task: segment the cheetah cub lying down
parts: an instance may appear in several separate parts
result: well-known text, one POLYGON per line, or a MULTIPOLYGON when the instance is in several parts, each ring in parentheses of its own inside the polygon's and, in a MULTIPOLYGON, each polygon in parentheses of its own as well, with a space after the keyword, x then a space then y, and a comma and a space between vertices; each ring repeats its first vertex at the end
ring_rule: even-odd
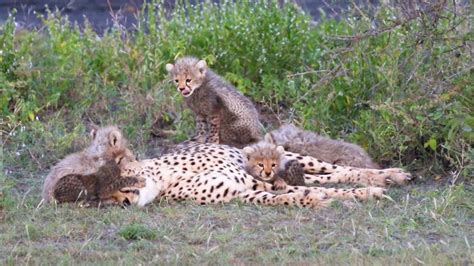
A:
MULTIPOLYGON (((128 192, 123 193, 119 191, 126 185, 112 182, 112 180, 119 177, 121 169, 128 163, 136 161, 132 153, 127 147, 127 141, 117 127, 113 126, 110 126, 91 130, 91 143, 89 147, 82 151, 68 155, 54 166, 46 177, 44 182, 42 195, 43 201, 48 202, 55 200, 59 202, 66 202, 75 201, 81 198, 81 193, 89 192, 89 199, 92 199, 94 195, 103 199, 111 197, 121 202, 130 197, 136 197, 136 195, 128 192), (112 185, 106 189, 99 187, 103 185, 112 185)), ((127 186, 143 187, 143 179, 139 178, 130 178, 125 182, 127 186)))
POLYGON ((292 159, 292 161, 285 156, 285 151, 283 147, 275 145, 273 138, 270 134, 266 134, 264 140, 256 144, 244 148, 243 151, 247 157, 246 169, 250 175, 259 180, 273 184, 275 190, 280 190, 285 189, 287 184, 294 186, 305 186, 304 175, 304 171, 297 160, 292 159))
POLYGON ((374 162, 363 148, 357 145, 343 141, 331 139, 309 131, 303 130, 292 125, 284 125, 279 128, 270 132, 275 145, 283 146, 286 151, 293 152, 314 157, 323 161, 339 165, 363 168, 380 169, 380 166, 374 162))
POLYGON ((114 160, 108 161, 94 173, 86 175, 74 174, 66 175, 58 181, 54 188, 53 194, 54 198, 58 203, 71 202, 85 202, 86 206, 95 206, 113 204, 121 202, 125 204, 130 203, 126 196, 120 191, 130 189, 129 187, 140 188, 145 186, 145 180, 134 177, 120 177, 121 170, 119 165, 114 160))
POLYGON ((332 198, 341 199, 357 199, 364 200, 382 197, 385 190, 382 187, 389 183, 403 184, 411 179, 411 175, 398 168, 379 170, 344 167, 323 162, 312 157, 286 152, 284 156, 289 160, 296 160, 309 176, 305 176, 305 183, 310 184, 324 180, 328 182, 344 183, 354 183, 372 186, 363 188, 342 189, 318 187, 296 186, 287 185, 285 189, 277 191, 273 185, 256 179, 247 173, 246 168, 247 161, 246 156, 242 150, 225 145, 190 143, 186 146, 157 158, 128 163, 122 172, 122 176, 138 176, 146 179, 146 186, 139 189, 139 194, 137 198, 132 199, 131 203, 142 206, 152 202, 158 197, 173 200, 192 200, 200 204, 211 204, 224 203, 236 199, 249 203, 268 205, 285 205, 316 208, 326 205, 332 198))
POLYGON ((175 82, 177 89, 184 97, 185 104, 192 110, 195 115, 196 127, 196 135, 190 139, 200 143, 219 143, 242 148, 240 147, 259 141, 263 127, 259 122, 258 113, 251 101, 243 95, 233 86, 209 69, 205 61, 192 57, 183 57, 176 60, 175 64, 166 64, 166 70, 168 71, 170 79, 175 82))

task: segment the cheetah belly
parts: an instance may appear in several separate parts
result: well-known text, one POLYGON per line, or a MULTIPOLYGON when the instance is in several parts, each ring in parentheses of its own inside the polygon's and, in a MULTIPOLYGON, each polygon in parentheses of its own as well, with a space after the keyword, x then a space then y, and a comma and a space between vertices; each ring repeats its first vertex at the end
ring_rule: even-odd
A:
MULTIPOLYGON (((197 199, 194 193, 198 191, 198 187, 205 183, 207 187, 212 187, 211 183, 216 183, 216 190, 222 181, 228 183, 232 176, 245 173, 243 166, 246 160, 242 152, 238 149, 223 145, 211 144, 202 144, 179 150, 176 153, 165 155, 159 158, 140 161, 139 166, 134 165, 128 173, 134 173, 146 179, 146 184, 144 188, 139 189, 138 201, 134 203, 140 206, 144 206, 160 196, 187 199, 197 199)), ((232 191, 241 191, 245 187, 241 184, 236 184, 232 191)), ((221 201, 225 199, 221 198, 222 199, 215 199, 221 201)), ((226 192, 224 188, 222 195, 226 192)))

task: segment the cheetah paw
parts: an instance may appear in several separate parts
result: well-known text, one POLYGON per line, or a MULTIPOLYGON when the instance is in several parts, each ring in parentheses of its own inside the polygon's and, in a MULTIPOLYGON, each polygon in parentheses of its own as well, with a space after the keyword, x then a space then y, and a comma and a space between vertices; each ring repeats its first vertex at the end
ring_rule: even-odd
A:
POLYGON ((301 200, 300 198, 300 203, 302 207, 319 208, 326 207, 330 204, 332 200, 330 198, 326 193, 322 192, 312 192, 312 191, 308 189, 303 192, 303 196, 301 200))
POLYGON ((367 195, 367 199, 380 199, 384 197, 385 197, 386 189, 379 187, 367 187, 366 189, 367 195))
POLYGON ((276 179, 274 183, 272 189, 275 190, 284 190, 288 187, 287 186, 286 182, 282 179, 276 179))
POLYGON ((376 170, 371 170, 369 181, 367 185, 382 187, 393 184, 399 185, 403 185, 407 183, 412 179, 412 175, 399 168, 388 168, 390 169, 376 170))
POLYGON ((389 175, 386 180, 388 184, 393 184, 402 185, 406 184, 412 180, 413 180, 413 176, 409 173, 402 169, 398 168, 390 168, 385 170, 386 171, 390 174, 389 175))

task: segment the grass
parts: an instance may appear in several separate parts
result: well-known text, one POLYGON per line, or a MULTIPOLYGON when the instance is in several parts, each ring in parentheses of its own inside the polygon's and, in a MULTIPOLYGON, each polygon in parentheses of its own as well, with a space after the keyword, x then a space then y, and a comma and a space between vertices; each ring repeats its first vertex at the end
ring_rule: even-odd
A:
POLYGON ((413 11, 403 6, 380 6, 369 11, 355 8, 338 20, 324 17, 316 23, 298 7, 290 3, 278 4, 273 1, 227 1, 218 5, 207 2, 197 7, 184 2, 166 11, 160 1, 152 1, 138 15, 139 23, 134 31, 123 30, 119 22, 100 37, 87 25, 71 25, 60 12, 54 11, 42 18, 45 26, 37 30, 15 29, 14 16, 0 27, 0 235, 0 264, 80 263, 127 264, 172 263, 267 264, 312 263, 330 264, 472 264, 473 222, 473 130, 472 34, 469 30, 472 14, 437 1, 413 11), (182 105, 182 100, 166 81, 164 65, 185 53, 207 59, 210 66, 253 100, 261 110, 263 123, 269 129, 287 121, 322 134, 359 143, 382 165, 405 167, 417 177, 417 183, 401 188, 390 188, 389 195, 394 199, 366 203, 336 203, 324 210, 263 207, 234 203, 216 206, 199 206, 191 202, 181 203, 160 202, 144 208, 83 209, 71 205, 37 207, 42 183, 51 166, 66 155, 86 146, 91 125, 118 124, 141 159, 159 155, 171 144, 187 138, 193 131, 193 117, 182 105))
POLYGON ((177 263, 193 264, 198 263, 220 264, 289 263, 321 263, 380 264, 385 263, 408 264, 470 264, 473 259, 471 246, 474 238, 473 225, 473 189, 460 185, 440 189, 424 187, 422 192, 418 186, 392 190, 390 194, 395 201, 370 202, 366 204, 354 202, 348 206, 338 203, 325 210, 315 210, 253 206, 236 203, 213 206, 202 206, 191 203, 157 203, 142 209, 135 208, 83 209, 66 205, 36 208, 38 196, 30 196, 16 200, 17 204, 8 209, 6 217, 0 226, 2 230, 0 252, 4 264, 29 263, 37 264, 54 262, 69 263, 88 263, 99 262, 106 264, 117 262, 121 264, 154 263, 172 264, 177 263))
POLYGON ((147 227, 146 225, 138 224, 133 223, 133 224, 128 225, 121 229, 118 233, 118 235, 122 236, 124 239, 131 240, 144 239, 148 239, 152 240, 156 238, 157 236, 155 231, 147 227))

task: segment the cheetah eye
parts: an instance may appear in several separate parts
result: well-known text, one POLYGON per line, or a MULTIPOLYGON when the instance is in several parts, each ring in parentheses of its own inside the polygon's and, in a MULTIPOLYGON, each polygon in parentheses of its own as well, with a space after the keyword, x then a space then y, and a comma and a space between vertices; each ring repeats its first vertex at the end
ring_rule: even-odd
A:
POLYGON ((191 79, 186 79, 186 83, 190 83, 191 81, 191 79))
POLYGON ((258 163, 258 166, 263 168, 263 163, 258 163))
POLYGON ((275 162, 274 164, 273 162, 271 166, 272 166, 272 168, 276 166, 275 162))
POLYGON ((180 81, 177 79, 176 78, 175 83, 178 83, 180 81))
POLYGON ((124 157, 119 157, 117 163, 118 164, 120 164, 122 160, 124 157))

